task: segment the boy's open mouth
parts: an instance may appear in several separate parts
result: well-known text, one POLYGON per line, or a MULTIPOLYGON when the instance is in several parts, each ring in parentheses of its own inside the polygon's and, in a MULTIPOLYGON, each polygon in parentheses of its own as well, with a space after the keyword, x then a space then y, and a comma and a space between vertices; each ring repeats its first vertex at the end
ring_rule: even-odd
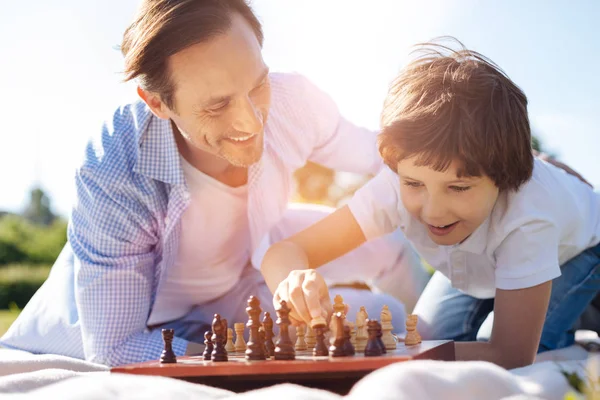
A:
POLYGON ((458 221, 451 224, 443 226, 440 226, 428 225, 429 230, 435 235, 438 236, 443 236, 448 234, 452 232, 459 222, 460 221, 458 221))

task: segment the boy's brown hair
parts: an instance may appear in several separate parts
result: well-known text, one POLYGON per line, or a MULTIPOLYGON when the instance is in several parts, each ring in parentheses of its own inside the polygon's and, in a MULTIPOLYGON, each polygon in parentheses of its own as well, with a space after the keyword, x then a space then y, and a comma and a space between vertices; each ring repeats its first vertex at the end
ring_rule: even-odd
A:
POLYGON ((175 87, 168 70, 168 57, 188 47, 227 32, 230 26, 232 14, 237 13, 244 17, 254 31, 262 47, 263 35, 261 24, 245 0, 143 0, 139 8, 133 23, 125 31, 121 47, 121 51, 125 58, 125 82, 137 78, 142 89, 159 94, 162 101, 170 108, 174 110, 174 96, 175 87))
POLYGON ((409 64, 392 83, 384 104, 381 120, 382 129, 378 140, 380 153, 387 165, 396 172, 398 161, 415 156, 417 164, 430 166, 436 170, 444 172, 455 159, 463 165, 459 172, 461 176, 488 176, 500 190, 516 190, 532 176, 533 160, 526 96, 506 75, 497 65, 477 52, 467 50, 457 39, 449 38, 462 47, 457 51, 436 41, 419 45, 422 55, 409 64))

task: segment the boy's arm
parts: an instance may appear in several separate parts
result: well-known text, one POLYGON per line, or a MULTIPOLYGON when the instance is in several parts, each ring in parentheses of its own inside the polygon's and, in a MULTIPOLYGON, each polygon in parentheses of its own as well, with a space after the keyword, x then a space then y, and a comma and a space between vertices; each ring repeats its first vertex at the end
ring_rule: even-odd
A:
POLYGON ((343 255, 359 246, 366 241, 365 235, 348 206, 344 206, 310 227, 283 241, 275 244, 265 254, 261 267, 261 271, 269 288, 275 295, 275 301, 284 300, 292 303, 292 310, 291 317, 298 321, 310 322, 311 318, 321 315, 323 308, 329 308, 327 302, 329 297, 325 283, 321 277, 313 271, 305 270, 317 268, 343 255))
POLYGON ((525 366, 533 363, 537 352, 551 293, 552 281, 548 281, 536 286, 524 289, 512 290, 497 289, 494 306, 494 322, 490 342, 468 342, 455 344, 456 356, 457 360, 480 360, 492 362, 508 369, 525 366))

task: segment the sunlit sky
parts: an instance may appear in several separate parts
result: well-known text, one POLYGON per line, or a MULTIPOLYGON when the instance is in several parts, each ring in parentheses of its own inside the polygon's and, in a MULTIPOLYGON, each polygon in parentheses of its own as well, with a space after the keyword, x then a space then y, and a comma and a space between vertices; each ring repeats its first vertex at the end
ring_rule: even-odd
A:
MULTIPOLYGON (((531 125, 547 148, 581 173, 596 186, 600 188, 600 43, 600 1, 520 0, 493 1, 461 0, 408 1, 398 0, 255 0, 252 5, 263 23, 265 34, 264 58, 273 71, 296 71, 304 74, 333 97, 344 115, 355 123, 376 129, 381 105, 389 82, 406 61, 411 45, 442 35, 454 35, 469 48, 479 51, 499 64, 528 95, 531 125)), ((38 183, 50 195, 55 212, 67 216, 74 198, 73 174, 88 137, 100 128, 103 120, 119 105, 136 99, 134 85, 121 83, 122 58, 116 47, 138 4, 138 0, 0 0, 0 115, 2 119, 0 134, 0 210, 20 211, 27 202, 29 189, 38 183)))

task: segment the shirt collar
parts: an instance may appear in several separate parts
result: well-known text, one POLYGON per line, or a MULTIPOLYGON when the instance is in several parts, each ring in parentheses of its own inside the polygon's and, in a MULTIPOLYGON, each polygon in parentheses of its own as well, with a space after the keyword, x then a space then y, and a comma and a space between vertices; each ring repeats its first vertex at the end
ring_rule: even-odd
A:
POLYGON ((459 244, 454 247, 461 251, 467 252, 480 255, 484 252, 487 246, 489 228, 490 224, 490 215, 484 221, 466 240, 459 244))
POLYGON ((152 114, 150 110, 146 104, 142 102, 137 102, 134 121, 139 148, 137 160, 133 170, 138 173, 163 182, 174 185, 185 185, 185 180, 179 157, 179 152, 175 140, 170 120, 161 119, 152 114))

